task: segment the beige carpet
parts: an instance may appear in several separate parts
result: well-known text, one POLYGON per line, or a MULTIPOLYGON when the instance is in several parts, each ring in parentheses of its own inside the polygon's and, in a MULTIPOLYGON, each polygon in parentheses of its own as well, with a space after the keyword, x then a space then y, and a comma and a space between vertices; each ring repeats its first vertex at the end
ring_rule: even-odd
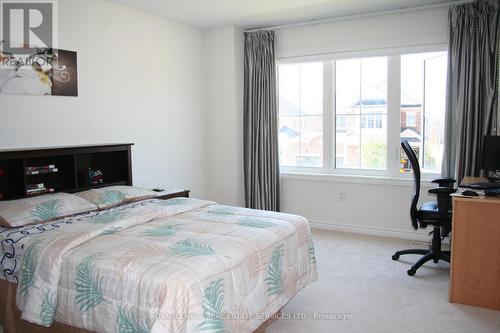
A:
POLYGON ((399 261, 392 261, 391 257, 394 251, 410 247, 408 241, 313 230, 313 235, 315 242, 319 274, 319 280, 303 289, 285 308, 285 313, 305 313, 314 319, 314 313, 332 313, 336 314, 333 320, 281 320, 274 323, 268 328, 267 333, 277 333, 350 332, 371 333, 408 332, 465 333, 500 332, 500 311, 495 311, 448 303, 449 267, 447 263, 434 264, 430 262, 419 269, 414 277, 409 277, 405 272, 419 256, 402 256, 399 261))

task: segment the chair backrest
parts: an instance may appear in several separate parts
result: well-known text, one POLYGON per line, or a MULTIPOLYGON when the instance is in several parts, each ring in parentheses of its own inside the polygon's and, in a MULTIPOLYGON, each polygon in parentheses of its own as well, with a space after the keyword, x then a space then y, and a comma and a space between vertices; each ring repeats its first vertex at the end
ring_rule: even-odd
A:
POLYGON ((418 159, 414 151, 406 139, 401 142, 401 146, 405 152, 409 160, 411 167, 413 171, 414 183, 414 190, 411 203, 410 214, 412 222, 412 226, 416 229, 418 229, 418 224, 417 215, 418 211, 417 206, 419 198, 420 192, 420 186, 421 174, 418 159))

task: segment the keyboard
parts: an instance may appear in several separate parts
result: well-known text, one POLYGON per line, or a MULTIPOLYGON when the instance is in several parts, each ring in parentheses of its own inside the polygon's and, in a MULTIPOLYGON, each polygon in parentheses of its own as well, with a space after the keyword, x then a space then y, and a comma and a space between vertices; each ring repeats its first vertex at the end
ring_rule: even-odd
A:
POLYGON ((500 195, 500 188, 495 188, 497 189, 487 189, 483 192, 485 192, 485 196, 499 197, 500 195))
POLYGON ((487 177, 488 181, 491 183, 499 183, 500 185, 500 178, 498 177, 487 177))
POLYGON ((468 184, 467 186, 463 186, 465 187, 473 189, 485 190, 488 189, 500 189, 500 183, 483 182, 479 182, 479 183, 468 184))

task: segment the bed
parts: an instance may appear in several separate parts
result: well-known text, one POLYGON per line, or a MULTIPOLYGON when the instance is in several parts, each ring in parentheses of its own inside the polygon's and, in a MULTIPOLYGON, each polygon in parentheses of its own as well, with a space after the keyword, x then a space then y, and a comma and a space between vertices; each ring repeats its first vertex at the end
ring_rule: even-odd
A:
POLYGON ((43 223, 13 228, 0 227, 0 320, 6 332, 235 332, 248 333, 265 330, 265 326, 277 318, 281 308, 302 288, 317 279, 314 249, 307 220, 300 216, 219 205, 215 202, 185 198, 162 200, 149 197, 119 205, 80 213, 43 223))

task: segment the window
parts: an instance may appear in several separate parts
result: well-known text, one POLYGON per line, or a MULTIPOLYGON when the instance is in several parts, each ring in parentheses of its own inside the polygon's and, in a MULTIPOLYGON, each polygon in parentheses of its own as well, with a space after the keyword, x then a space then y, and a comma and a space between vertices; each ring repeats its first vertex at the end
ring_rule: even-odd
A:
POLYGON ((447 62, 446 52, 422 53, 298 63, 278 64, 279 106, 279 126, 280 164, 284 171, 293 171, 385 175, 397 176, 411 171, 406 156, 400 153, 400 141, 404 139, 409 141, 419 157, 423 173, 439 173, 443 150, 444 120, 447 62))
POLYGON ((383 116, 381 115, 377 115, 371 114, 369 115, 362 115, 361 118, 361 128, 367 128, 371 129, 375 128, 378 129, 382 129, 383 123, 383 116))
POLYGON ((336 131, 339 132, 345 132, 346 128, 346 117, 344 116, 337 116, 336 119, 336 131))
POLYGON ((337 116, 341 115, 347 119, 347 131, 336 133, 336 152, 341 150, 345 153, 340 165, 336 163, 335 168, 356 169, 385 169, 386 159, 386 139, 387 131, 383 129, 380 121, 380 128, 376 128, 375 117, 385 117, 387 113, 387 57, 372 58, 341 60, 335 62, 335 97, 335 110, 337 116))
POLYGON ((417 117, 416 116, 416 112, 406 112, 406 127, 416 127, 417 125, 417 120, 416 122, 417 117))
POLYGON ((279 148, 280 162, 281 166, 304 167, 323 167, 323 63, 315 62, 279 66, 279 148))
MULTIPOLYGON (((441 164, 444 146, 443 139, 444 128, 446 79, 447 75, 447 52, 427 53, 401 55, 401 113, 402 125, 406 116, 406 127, 401 129, 401 140, 407 140, 415 151, 419 159, 422 171, 429 173, 439 173, 441 169, 441 164)), ((401 154, 401 161, 407 160, 405 155, 401 154)), ((402 168, 402 172, 409 172, 409 169, 402 168)))

